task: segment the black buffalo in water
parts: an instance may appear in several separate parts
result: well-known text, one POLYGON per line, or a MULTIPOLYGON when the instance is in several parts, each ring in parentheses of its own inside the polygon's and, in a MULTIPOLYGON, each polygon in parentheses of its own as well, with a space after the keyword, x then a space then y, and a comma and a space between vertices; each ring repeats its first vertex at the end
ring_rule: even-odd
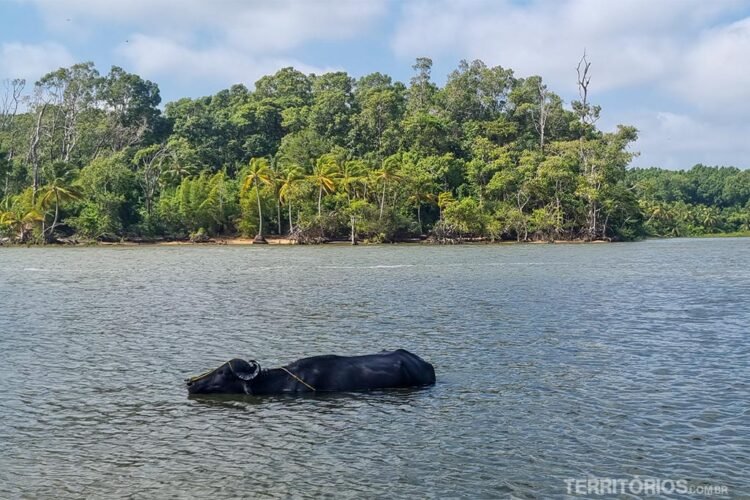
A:
POLYGON ((435 384, 435 375, 433 366, 419 357, 403 349, 390 352, 385 351, 377 354, 347 357, 334 355, 317 356, 301 359, 281 368, 263 369, 253 360, 232 359, 213 370, 185 380, 189 394, 235 394, 264 395, 288 393, 353 391, 424 386, 435 384))

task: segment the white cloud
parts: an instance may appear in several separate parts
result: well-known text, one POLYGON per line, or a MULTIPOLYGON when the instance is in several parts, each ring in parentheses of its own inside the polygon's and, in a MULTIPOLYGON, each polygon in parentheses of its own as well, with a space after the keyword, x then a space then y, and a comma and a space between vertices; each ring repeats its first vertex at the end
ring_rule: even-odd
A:
POLYGON ((750 125, 741 121, 732 121, 717 119, 697 118, 688 114, 665 111, 654 111, 645 110, 625 115, 626 121, 636 126, 639 130, 639 139, 633 149, 641 152, 641 156, 633 160, 633 165, 643 167, 656 166, 673 169, 689 168, 697 163, 712 165, 731 165, 743 168, 750 167, 750 143, 746 140, 750 135, 750 125))
POLYGON ((368 29, 371 23, 386 12, 387 0, 368 0, 345 2, 334 0, 277 0, 272 2, 261 0, 27 0, 37 6, 49 29, 70 37, 89 32, 93 35, 99 25, 115 27, 122 32, 130 32, 126 41, 113 48, 115 53, 129 61, 129 67, 149 78, 159 77, 182 82, 196 78, 220 87, 239 82, 252 83, 263 75, 291 65, 304 72, 320 72, 321 68, 313 67, 288 54, 294 49, 308 43, 319 41, 337 41, 359 36, 368 29))
POLYGON ((27 44, 12 42, 0 45, 0 78, 25 78, 28 82, 33 82, 43 75, 60 67, 74 64, 74 59, 67 49, 60 44, 51 42, 36 44, 27 44))
POLYGON ((671 84, 684 98, 707 114, 720 114, 724 115, 745 114, 750 111, 750 17, 723 27, 707 31, 698 40, 697 44, 688 51, 682 70, 671 84))
POLYGON ((210 32, 213 37, 221 39, 230 46, 254 53, 286 50, 311 40, 337 40, 354 36, 366 29, 373 20, 386 12, 387 0, 369 0, 346 2, 334 0, 277 0, 272 2, 260 0, 107 0, 31 0, 39 8, 48 26, 54 29, 66 29, 66 22, 81 26, 93 21, 118 24, 125 27, 137 25, 137 31, 184 41, 195 34, 210 32))
POLYGON ((277 51, 291 48, 299 45, 308 40, 337 40, 349 38, 360 34, 372 20, 385 12, 383 0, 346 2, 326 0, 324 1, 298 1, 266 2, 261 4, 256 8, 239 10, 231 22, 224 25, 227 32, 228 39, 232 44, 253 52, 277 51))
POLYGON ((391 42, 394 53, 405 60, 417 57, 483 59, 486 63, 513 69, 517 76, 542 75, 555 91, 567 98, 577 98, 575 67, 585 48, 592 65, 592 97, 596 103, 598 94, 610 104, 605 108, 601 127, 608 131, 617 123, 633 124, 638 128, 640 139, 632 149, 642 152, 633 165, 685 168, 697 163, 750 166, 750 126, 744 118, 750 111, 750 18, 741 19, 747 13, 747 2, 738 1, 706 2, 702 0, 623 0, 619 1, 575 0, 518 2, 511 0, 415 0, 403 5, 400 20, 391 42))
POLYGON ((692 36, 717 17, 734 9, 737 2, 706 2, 702 0, 637 0, 610 2, 595 0, 519 3, 511 0, 421 1, 406 3, 392 43, 395 54, 405 58, 423 56, 455 55, 467 58, 479 58, 490 64, 513 68, 520 77, 538 73, 564 92, 574 91, 576 83, 575 67, 585 48, 592 63, 592 89, 597 92, 663 80, 680 68, 682 49, 692 36))
POLYGON ((162 76, 171 76, 183 81, 195 79, 212 82, 218 85, 229 85, 235 83, 244 83, 250 85, 262 76, 273 73, 283 67, 290 66, 307 73, 321 73, 331 69, 312 67, 294 59, 281 57, 257 57, 242 51, 225 47, 218 47, 197 49, 176 42, 168 38, 136 34, 116 49, 119 54, 129 60, 136 73, 152 78, 162 76))
MULTIPOLYGON (((747 16, 747 0, 708 2, 704 0, 528 0, 410 0, 403 2, 390 0, 19 0, 36 6, 49 31, 75 46, 96 42, 103 29, 129 34, 128 41, 110 49, 129 69, 187 94, 198 88, 222 88, 238 81, 247 84, 290 64, 305 72, 323 72, 330 68, 314 68, 293 54, 317 42, 335 41, 341 48, 346 41, 364 38, 390 10, 395 10, 391 47, 406 66, 414 57, 429 56, 441 62, 480 58, 487 63, 513 69, 518 76, 541 74, 554 90, 569 99, 577 95, 575 67, 585 48, 592 63, 592 100, 607 103, 601 124, 607 130, 610 118, 639 127, 641 140, 634 147, 643 153, 633 164, 683 168, 698 162, 736 164, 749 161, 750 126, 743 123, 750 110, 750 20, 747 16)), ((8 43, 1 45, 0 77, 25 76, 33 80, 55 68, 76 62, 64 46, 54 43, 31 45, 8 43)), ((373 61, 383 62, 383 54, 377 54, 373 61)))

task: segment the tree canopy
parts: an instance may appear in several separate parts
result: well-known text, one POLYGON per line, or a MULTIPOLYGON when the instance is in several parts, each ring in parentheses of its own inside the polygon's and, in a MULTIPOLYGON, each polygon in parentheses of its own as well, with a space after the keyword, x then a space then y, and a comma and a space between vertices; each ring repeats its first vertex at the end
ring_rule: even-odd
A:
POLYGON ((67 237, 91 239, 287 234, 303 242, 342 239, 380 241, 428 237, 440 242, 469 240, 633 239, 648 235, 671 236, 750 230, 750 172, 731 167, 696 166, 687 171, 628 169, 638 131, 624 124, 609 132, 595 127, 601 109, 588 101, 589 65, 584 59, 579 67, 580 100, 567 104, 537 76, 517 77, 511 69, 462 60, 441 87, 432 81, 432 60, 419 57, 408 86, 378 72, 357 79, 341 71, 314 76, 288 67, 257 80, 252 91, 241 83, 207 97, 178 99, 162 108, 158 85, 115 66, 104 76, 89 61, 43 75, 30 89, 23 80, 4 81, 0 105, 0 237, 16 241, 48 242, 67 237))

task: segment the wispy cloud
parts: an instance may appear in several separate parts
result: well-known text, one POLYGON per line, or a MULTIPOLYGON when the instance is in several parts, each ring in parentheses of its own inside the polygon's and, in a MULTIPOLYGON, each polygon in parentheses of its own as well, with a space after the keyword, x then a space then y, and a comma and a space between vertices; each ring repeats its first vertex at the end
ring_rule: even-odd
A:
POLYGON ((251 83, 264 74, 273 72, 282 67, 292 65, 303 71, 318 72, 325 70, 289 54, 305 44, 323 41, 340 41, 359 36, 376 20, 387 12, 387 0, 341 2, 334 0, 282 0, 271 2, 256 0, 218 0, 214 2, 199 0, 116 0, 103 2, 99 0, 30 0, 38 8, 49 30, 63 34, 90 32, 94 38, 96 25, 116 26, 128 35, 126 40, 113 47, 114 55, 125 59, 129 66, 146 77, 154 79, 167 76, 181 82, 196 78, 218 85, 228 85, 238 82, 251 83))
POLYGON ((24 78, 33 83, 41 76, 62 66, 73 64, 75 60, 65 47, 57 43, 49 42, 30 44, 11 42, 0 45, 0 78, 24 78))
POLYGON ((636 148, 644 152, 643 157, 636 159, 635 164, 641 166, 658 166, 671 169, 688 168, 695 164, 748 166, 746 158, 750 158, 750 143, 746 140, 750 131, 746 125, 716 118, 698 118, 690 114, 677 112, 645 110, 640 112, 622 114, 623 120, 638 124, 640 131, 640 138, 636 148))
POLYGON ((669 83, 682 97, 705 113, 713 115, 717 114, 728 115, 746 115, 750 110, 750 17, 727 25, 705 31, 688 50, 684 58, 680 69, 669 83))
POLYGON ((385 0, 342 2, 334 0, 280 0, 271 2, 255 0, 220 0, 209 2, 202 0, 130 0, 126 1, 74 0, 31 0, 39 9, 48 27, 55 29, 67 28, 65 21, 84 27, 94 21, 123 27, 138 26, 137 32, 184 41, 206 34, 217 44, 255 54, 284 51, 301 45, 308 41, 339 40, 357 36, 386 11, 387 4, 385 0))
POLYGON ((613 2, 582 0, 515 2, 511 0, 469 0, 458 2, 416 0, 402 5, 401 16, 391 43, 395 55, 405 60, 420 56, 482 59, 489 64, 512 68, 518 76, 540 75, 565 97, 576 97, 576 65, 585 49, 593 66, 592 94, 595 100, 600 96, 615 104, 604 112, 611 118, 601 121, 611 126, 618 122, 631 123, 639 128, 641 137, 635 148, 643 154, 634 161, 635 165, 663 165, 671 168, 688 167, 697 162, 725 162, 747 166, 750 161, 750 148, 745 145, 750 134, 750 125, 744 118, 750 110, 750 17, 742 19, 742 9, 747 10, 747 4, 739 1, 706 2, 702 0, 633 0, 613 2), (650 106, 639 101, 648 88, 650 106))
POLYGON ((441 68, 464 57, 514 69, 518 76, 541 74, 553 89, 569 100, 576 97, 575 67, 585 48, 593 64, 592 99, 605 105, 602 127, 609 128, 620 122, 636 125, 642 133, 635 148, 643 153, 633 164, 688 167, 695 162, 749 164, 750 154, 745 142, 749 136, 750 90, 750 7, 745 0, 625 0, 614 2, 598 0, 404 0, 215 0, 17 0, 34 7, 45 23, 32 43, 4 40, 0 48, 0 78, 21 76, 33 80, 52 69, 84 60, 119 64, 159 83, 168 98, 206 93, 240 82, 250 85, 260 77, 290 64, 307 73, 329 71, 329 47, 344 52, 357 45, 373 72, 401 66, 405 76, 414 57, 431 56, 441 68), (95 51, 87 48, 108 41, 95 51))
POLYGON ((392 43, 395 54, 406 59, 428 54, 437 57, 441 55, 476 58, 514 69, 521 76, 539 74, 559 88, 569 91, 575 87, 575 66, 585 49, 597 66, 596 92, 665 80, 682 66, 684 49, 707 24, 735 8, 736 2, 705 2, 701 0, 634 0, 618 2, 604 2, 595 0, 519 3, 508 0, 420 1, 406 3, 392 43))
POLYGON ((273 73, 282 67, 293 66, 303 72, 319 74, 333 69, 313 67, 293 58, 277 57, 259 57, 241 50, 223 46, 200 48, 187 46, 165 37, 157 37, 140 34, 135 34, 128 41, 118 45, 117 52, 129 60, 136 73, 157 77, 172 76, 185 83, 195 79, 226 86, 235 83, 252 83, 264 75, 273 73))

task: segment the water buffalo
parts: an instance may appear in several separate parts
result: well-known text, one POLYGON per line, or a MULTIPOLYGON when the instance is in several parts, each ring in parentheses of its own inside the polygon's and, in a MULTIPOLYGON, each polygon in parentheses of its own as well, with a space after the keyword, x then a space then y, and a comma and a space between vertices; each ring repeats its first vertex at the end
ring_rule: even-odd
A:
POLYGON ((386 351, 376 354, 357 356, 348 356, 327 355, 304 358, 280 368, 264 369, 254 360, 232 359, 213 370, 185 380, 189 394, 235 394, 264 395, 288 393, 354 391, 423 386, 435 384, 435 375, 433 366, 416 355, 402 349, 390 352, 386 351))

